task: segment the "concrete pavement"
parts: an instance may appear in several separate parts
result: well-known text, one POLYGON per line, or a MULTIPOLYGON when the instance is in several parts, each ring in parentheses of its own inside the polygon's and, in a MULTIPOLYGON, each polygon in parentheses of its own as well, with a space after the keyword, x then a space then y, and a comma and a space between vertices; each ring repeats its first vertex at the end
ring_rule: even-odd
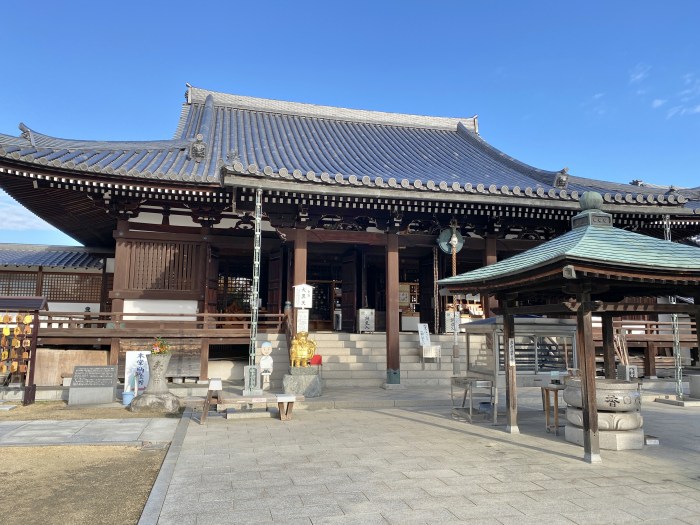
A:
MULTIPOLYGON (((167 429, 138 420, 80 421, 64 426, 40 426, 41 422, 0 424, 0 442, 30 440, 32 428, 39 443, 60 428, 57 440, 89 439, 106 444, 109 439, 158 441, 169 436, 172 443, 141 518, 140 524, 306 524, 415 524, 449 523, 496 524, 562 523, 571 524, 634 523, 700 524, 700 408, 684 408, 650 402, 646 395, 643 407, 645 433, 658 437, 661 444, 634 451, 602 451, 603 463, 591 465, 582 461, 583 449, 545 431, 539 389, 519 389, 519 435, 506 434, 503 427, 486 423, 471 424, 452 419, 449 406, 430 403, 444 400, 444 392, 417 390, 401 392, 364 392, 367 409, 356 392, 355 407, 295 411, 291 422, 269 418, 228 420, 211 415, 204 426, 188 416, 178 420, 150 420, 164 423, 167 429)), ((350 405, 349 393, 329 392, 328 397, 350 405)))
POLYGON ((602 451, 603 464, 591 465, 582 461, 583 449, 545 431, 539 389, 523 389, 519 395, 521 435, 506 434, 503 427, 452 420, 448 406, 323 409, 295 411, 293 420, 286 422, 273 419, 228 420, 212 417, 203 425, 184 419, 174 441, 168 479, 159 480, 148 503, 140 524, 182 524, 281 523, 290 525, 471 523, 480 525, 546 523, 563 524, 636 523, 698 524, 700 515, 700 408, 682 408, 646 402, 643 408, 646 431, 660 438, 660 444, 637 451, 602 451))
POLYGON ((67 445, 131 445, 140 446, 145 443, 158 442, 171 442, 178 419, 151 418, 129 419, 64 420, 56 421, 47 420, 27 421, 0 421, 0 446, 67 445))

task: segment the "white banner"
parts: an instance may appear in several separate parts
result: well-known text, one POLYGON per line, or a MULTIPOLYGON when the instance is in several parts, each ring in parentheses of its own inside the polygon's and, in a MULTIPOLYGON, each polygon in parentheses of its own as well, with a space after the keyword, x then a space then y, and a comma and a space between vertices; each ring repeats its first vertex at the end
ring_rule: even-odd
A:
POLYGON ((297 309, 297 316, 296 331, 297 333, 302 332, 309 332, 309 309, 297 309))
POLYGON ((137 377, 138 387, 138 393, 142 393, 148 384, 149 376, 149 369, 146 355, 151 354, 150 350, 146 351, 127 351, 125 361, 125 391, 135 392, 134 389, 134 378, 137 377))

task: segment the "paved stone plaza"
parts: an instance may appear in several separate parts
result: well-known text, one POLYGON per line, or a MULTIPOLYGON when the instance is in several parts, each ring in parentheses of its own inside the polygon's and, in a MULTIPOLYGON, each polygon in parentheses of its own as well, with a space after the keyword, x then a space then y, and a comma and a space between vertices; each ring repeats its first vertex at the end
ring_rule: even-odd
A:
POLYGON ((203 427, 195 421, 184 421, 176 434, 174 446, 142 518, 142 523, 175 524, 259 523, 306 524, 411 524, 450 523, 499 524, 700 523, 700 409, 644 403, 646 433, 659 437, 661 444, 638 451, 602 452, 603 464, 591 465, 582 461, 583 450, 544 430, 544 417, 538 404, 539 388, 521 396, 521 435, 506 434, 503 427, 452 420, 449 407, 298 410, 289 423, 273 419, 227 420, 211 417, 203 427))
POLYGON ((416 389, 401 393, 380 391, 373 398, 349 392, 330 392, 318 406, 345 406, 349 408, 295 409, 291 422, 272 418, 228 420, 211 415, 204 426, 188 413, 182 420, 124 420, 5 422, 0 425, 1 444, 124 444, 151 441, 173 441, 139 523, 146 524, 241 524, 278 523, 287 525, 350 524, 421 524, 442 523, 505 524, 700 523, 700 407, 683 408, 644 400, 645 433, 659 438, 661 444, 634 451, 602 451, 603 464, 585 464, 582 449, 545 430, 538 389, 519 390, 520 435, 511 435, 487 423, 471 424, 451 418, 449 405, 439 392, 416 389))

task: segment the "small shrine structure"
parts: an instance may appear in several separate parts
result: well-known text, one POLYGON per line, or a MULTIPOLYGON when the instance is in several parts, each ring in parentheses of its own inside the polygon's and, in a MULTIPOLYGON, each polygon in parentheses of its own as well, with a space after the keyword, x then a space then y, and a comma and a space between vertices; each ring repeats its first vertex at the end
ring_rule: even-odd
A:
MULTIPOLYGON (((592 320, 594 314, 603 317, 605 375, 612 376, 615 360, 611 318, 630 313, 651 313, 688 314, 698 320, 700 300, 700 248, 671 242, 614 227, 612 215, 601 210, 605 201, 599 193, 589 192, 581 197, 581 213, 572 218, 572 231, 527 251, 487 267, 437 281, 444 293, 459 294, 478 291, 483 294, 494 294, 499 298, 504 318, 504 341, 512 340, 514 335, 514 315, 527 314, 577 317, 577 347, 583 398, 584 458, 590 462, 600 461, 597 412, 595 405, 595 349, 592 320), (630 304, 622 301, 627 297, 657 297, 661 296, 682 296, 695 298, 694 304, 630 304)), ((506 349, 506 384, 507 430, 518 434, 517 417, 516 365, 506 349)))

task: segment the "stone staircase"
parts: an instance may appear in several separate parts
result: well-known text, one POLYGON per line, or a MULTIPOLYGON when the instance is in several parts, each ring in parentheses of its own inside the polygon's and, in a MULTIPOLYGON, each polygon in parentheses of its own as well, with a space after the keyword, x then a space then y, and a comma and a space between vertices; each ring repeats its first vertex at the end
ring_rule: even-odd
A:
MULTIPOLYGON (((386 382, 386 337, 384 333, 362 334, 331 332, 314 332, 309 336, 317 343, 317 353, 323 357, 323 364, 320 372, 325 387, 337 388, 348 387, 379 387, 386 382)), ((431 335, 431 344, 442 346, 442 358, 440 364, 430 360, 423 365, 420 360, 420 349, 417 333, 406 332, 399 335, 400 354, 401 384, 408 386, 426 386, 449 385, 452 372, 452 335, 431 335)), ((284 374, 288 373, 289 359, 285 336, 281 334, 259 334, 259 341, 268 341, 272 344, 274 365, 270 386, 274 389, 281 389, 284 374)))

